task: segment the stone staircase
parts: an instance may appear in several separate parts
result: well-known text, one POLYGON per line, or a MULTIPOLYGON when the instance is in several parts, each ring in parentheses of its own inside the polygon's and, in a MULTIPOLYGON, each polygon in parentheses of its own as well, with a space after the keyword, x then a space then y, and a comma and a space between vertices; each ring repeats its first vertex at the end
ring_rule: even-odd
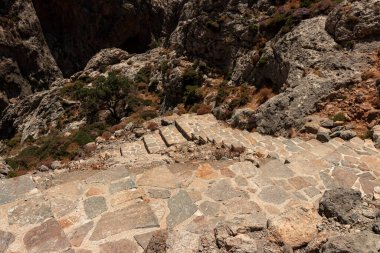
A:
POLYGON ((213 229, 218 222, 228 221, 240 226, 267 227, 267 220, 299 205, 306 206, 314 205, 326 189, 341 187, 358 189, 364 195, 374 194, 380 185, 380 154, 371 141, 355 138, 350 141, 344 141, 338 138, 326 143, 310 140, 277 138, 233 129, 219 122, 211 115, 184 115, 176 119, 174 125, 165 126, 134 143, 123 143, 112 154, 108 170, 77 171, 65 174, 59 181, 47 189, 39 188, 35 175, 26 175, 13 179, 0 181, 0 253, 25 253, 59 252, 82 253, 97 252, 106 253, 143 252, 154 232, 163 229, 170 229, 168 253, 189 252, 197 248, 201 234, 213 229), (268 154, 272 159, 264 159, 258 167, 250 161, 225 160, 204 162, 172 163, 161 162, 150 168, 135 166, 125 166, 124 159, 160 160, 164 151, 175 145, 191 141, 198 143, 213 143, 235 148, 243 147, 259 154, 268 154))

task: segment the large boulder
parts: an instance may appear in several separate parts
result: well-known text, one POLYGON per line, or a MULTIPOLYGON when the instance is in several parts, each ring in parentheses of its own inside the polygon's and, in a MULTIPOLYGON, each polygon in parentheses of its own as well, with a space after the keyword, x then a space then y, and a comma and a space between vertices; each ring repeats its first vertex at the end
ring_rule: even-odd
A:
POLYGON ((371 39, 380 36, 380 2, 377 0, 359 0, 351 1, 345 0, 329 14, 326 24, 326 29, 334 38, 337 42, 345 42, 355 40, 371 39))
POLYGON ((366 253, 371 252, 375 253, 380 251, 380 236, 373 233, 367 232, 363 232, 359 233, 351 233, 347 235, 341 235, 333 237, 328 239, 327 243, 323 246, 320 252, 325 253, 334 253, 338 252, 353 253, 366 253))
POLYGON ((357 50, 352 51, 340 50, 336 42, 325 30, 326 17, 318 17, 301 21, 301 24, 285 35, 269 42, 256 67, 254 74, 256 83, 272 87, 280 93, 259 107, 253 118, 254 125, 260 133, 286 135, 292 128, 300 129, 305 122, 305 117, 315 112, 319 103, 335 90, 341 87, 345 87, 360 81, 362 71, 368 67, 371 62, 367 53, 357 50))
POLYGON ((362 201, 360 192, 351 189, 341 188, 337 188, 335 189, 326 191, 323 196, 319 204, 319 213, 327 218, 333 218, 337 219, 340 223, 347 224, 353 224, 359 221, 360 210, 357 209, 360 208, 362 201))

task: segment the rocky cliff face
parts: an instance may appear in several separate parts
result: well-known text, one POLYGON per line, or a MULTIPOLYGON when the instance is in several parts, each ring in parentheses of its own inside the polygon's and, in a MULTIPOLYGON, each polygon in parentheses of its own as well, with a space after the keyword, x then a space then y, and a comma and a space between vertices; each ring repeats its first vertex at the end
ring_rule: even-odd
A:
MULTIPOLYGON (((35 0, 31 1, 3 1, 0 22, 1 27, 0 40, 0 81, 4 84, 0 88, 0 112, 7 107, 11 98, 22 97, 47 88, 59 77, 73 75, 70 81, 75 81, 81 78, 102 76, 114 70, 135 81, 135 75, 141 75, 140 71, 149 70, 148 80, 144 80, 151 91, 160 94, 160 112, 166 112, 182 104, 184 95, 193 94, 194 103, 204 104, 212 109, 223 108, 221 117, 228 119, 230 115, 236 115, 239 111, 231 112, 237 107, 252 103, 253 112, 247 113, 247 124, 236 124, 255 128, 262 133, 285 135, 292 129, 301 130, 307 116, 316 112, 319 106, 332 92, 344 87, 349 87, 361 81, 363 72, 374 67, 374 60, 369 54, 376 52, 379 46, 379 4, 376 0, 356 1, 344 1, 335 8, 336 1, 317 1, 311 2, 230 0, 210 1, 157 0, 151 1, 48 1, 35 0), (232 87, 244 84, 259 90, 264 86, 274 93, 263 97, 257 93, 234 96, 232 87), (183 76, 189 66, 194 66, 193 78, 198 78, 204 83, 187 85, 183 76), (153 46, 162 45, 156 50, 149 50, 153 46), (105 49, 96 56, 92 58, 100 49, 105 49), (231 94, 223 94, 223 88, 231 94), (321 14, 325 16, 310 18, 321 14)), ((22 115, 10 113, 11 107, 3 115, 22 115)), ((375 81, 377 73, 370 77, 375 81)))
POLYGON ((62 75, 51 53, 47 44, 32 2, 28 0, 24 1, 2 1, 2 6, 0 14, 0 111, 2 111, 8 103, 11 98, 28 95, 35 91, 46 89, 54 80, 62 75))

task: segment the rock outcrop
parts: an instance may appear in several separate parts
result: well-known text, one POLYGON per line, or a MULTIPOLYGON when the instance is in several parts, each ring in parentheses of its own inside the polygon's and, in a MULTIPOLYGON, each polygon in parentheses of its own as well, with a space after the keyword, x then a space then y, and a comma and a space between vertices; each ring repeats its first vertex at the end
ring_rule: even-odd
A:
POLYGON ((305 117, 315 112, 318 104, 334 90, 360 81, 361 72, 368 68, 371 61, 367 55, 359 50, 350 51, 339 50, 335 41, 325 30, 325 16, 302 21, 300 25, 290 32, 267 45, 255 70, 255 82, 277 88, 281 93, 260 106, 253 117, 257 130, 263 133, 287 135, 291 128, 300 128, 305 122, 305 117))
POLYGON ((55 79, 61 77, 61 72, 57 66, 47 44, 41 27, 33 5, 31 0, 18 0, 14 1, 2 1, 3 5, 0 11, 0 108, 0 112, 8 105, 9 99, 21 96, 25 96, 37 91, 48 88, 55 79))
POLYGON ((338 42, 347 42, 355 40, 369 40, 378 39, 380 35, 380 2, 376 0, 347 1, 344 1, 329 14, 326 24, 326 29, 334 38, 338 42))

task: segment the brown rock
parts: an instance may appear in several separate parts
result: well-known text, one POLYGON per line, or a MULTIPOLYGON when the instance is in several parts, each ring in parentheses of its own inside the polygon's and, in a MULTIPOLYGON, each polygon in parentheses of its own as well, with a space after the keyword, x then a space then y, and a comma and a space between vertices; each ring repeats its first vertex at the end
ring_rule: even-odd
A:
POLYGON ((232 178, 235 177, 235 173, 230 170, 229 168, 225 167, 220 170, 220 171, 223 176, 230 177, 232 178))
POLYGON ((86 196, 89 197, 93 196, 102 195, 104 194, 104 190, 98 187, 90 187, 86 193, 86 196))
POLYGON ((73 246, 78 247, 81 245, 85 237, 88 233, 93 227, 95 222, 91 221, 83 225, 76 229, 70 237, 70 242, 73 246))
POLYGON ((268 227, 272 235, 278 243, 282 243, 294 249, 296 249, 306 245, 311 241, 318 232, 317 225, 321 222, 321 218, 315 210, 299 207, 288 211, 276 217, 268 222, 269 226, 268 227))
POLYGON ((142 202, 134 204, 123 209, 112 212, 107 213, 103 215, 98 222, 95 228, 93 233, 90 238, 91 241, 96 241, 107 237, 108 236, 120 233, 132 229, 143 228, 158 227, 159 225, 156 217, 151 209, 148 204, 142 202))
POLYGON ((356 175, 341 168, 335 168, 333 171, 332 175, 334 179, 340 183, 342 187, 343 186, 349 188, 351 188, 355 182, 357 178, 357 176, 356 175))
POLYGON ((208 180, 217 178, 218 174, 217 173, 210 164, 206 163, 200 165, 195 173, 196 177, 197 177, 208 180))
POLYGON ((70 245, 65 234, 61 228, 58 222, 54 219, 50 219, 38 226, 32 229, 26 233, 23 239, 26 249, 31 253, 36 253, 58 251, 62 251, 67 249, 70 245))
POLYGON ((100 245, 99 247, 100 249, 100 253, 127 253, 125 252, 132 253, 136 253, 138 252, 138 248, 136 244, 136 243, 126 239, 122 239, 122 240, 112 242, 108 242, 100 245))
POLYGON ((144 253, 166 253, 167 251, 167 246, 168 232, 165 230, 160 230, 152 236, 152 238, 144 251, 144 253))

